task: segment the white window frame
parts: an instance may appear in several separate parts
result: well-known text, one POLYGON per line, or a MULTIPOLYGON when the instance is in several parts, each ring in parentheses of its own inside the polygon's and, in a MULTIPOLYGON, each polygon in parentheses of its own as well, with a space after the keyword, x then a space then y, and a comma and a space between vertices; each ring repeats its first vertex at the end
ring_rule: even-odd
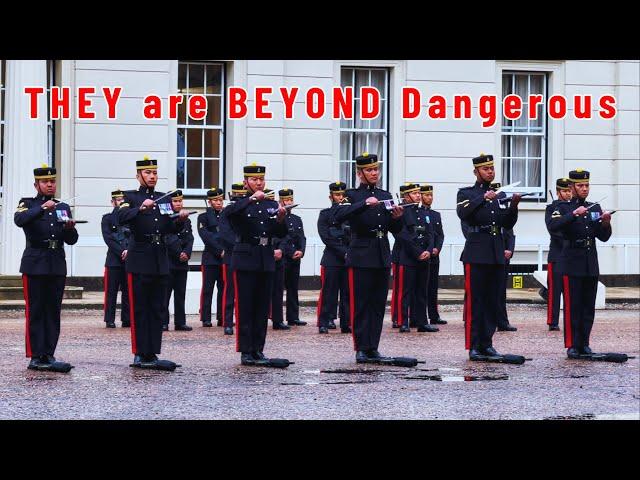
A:
MULTIPOLYGON (((208 61, 188 61, 178 61, 177 73, 182 65, 204 65, 204 80, 206 86, 207 65, 219 65, 221 68, 221 86, 220 93, 216 94, 202 93, 208 97, 220 97, 221 101, 221 123, 219 126, 215 125, 197 125, 176 123, 176 136, 178 129, 193 129, 216 130, 220 131, 219 157, 204 157, 205 145, 205 139, 203 134, 202 143, 202 156, 198 157, 190 157, 186 155, 187 151, 188 142, 185 141, 185 157, 179 157, 176 143, 176 162, 175 167, 177 188, 180 188, 185 196, 201 196, 206 194, 211 185, 198 189, 190 188, 186 188, 188 165, 189 160, 201 160, 201 178, 204 178, 204 160, 218 160, 218 169, 219 183, 218 187, 222 187, 225 183, 225 138, 226 100, 225 96, 226 90, 226 65, 224 62, 208 61), (178 163, 182 158, 184 161, 184 177, 185 187, 177 185, 178 171, 178 163)), ((189 94, 185 92, 184 101, 186 102, 189 94)), ((189 73, 187 73, 187 87, 188 83, 189 73)))
MULTIPOLYGON (((6 60, 0 60, 0 127, 0 135, 4 136, 6 129, 6 123, 5 119, 3 98, 2 93, 4 92, 4 96, 6 99, 6 60)), ((0 207, 3 203, 3 196, 4 190, 3 185, 4 163, 4 147, 5 143, 3 138, 0 138, 0 207)))
POLYGON ((57 65, 55 60, 46 60, 47 82, 47 86, 46 90, 47 100, 47 162, 50 167, 56 167, 56 143, 55 121, 51 119, 50 104, 51 87, 56 86, 56 75, 57 65))
MULTIPOLYGON (((389 138, 390 134, 389 130, 390 102, 389 93, 391 89, 391 68, 384 66, 342 64, 338 73, 340 80, 342 77, 342 69, 353 69, 351 85, 354 87, 353 98, 353 107, 354 119, 352 120, 354 128, 343 128, 341 119, 339 128, 338 155, 338 172, 342 172, 343 163, 354 165, 356 156, 363 152, 353 152, 353 146, 355 134, 382 133, 383 142, 382 145, 382 150, 384 158, 379 159, 380 167, 383 171, 381 188, 388 190, 390 172, 389 163, 389 138), (355 124, 355 120, 359 113, 356 108, 356 102, 360 100, 360 92, 355 90, 355 78, 356 70, 365 70, 369 72, 369 80, 366 85, 371 85, 371 70, 379 70, 385 72, 385 92, 380 92, 382 101, 384 100, 383 124, 383 128, 377 129, 371 129, 355 128, 355 124), (351 151, 354 153, 353 158, 347 159, 342 158, 340 147, 341 143, 340 138, 343 133, 350 133, 351 151)), ((357 175, 352 178, 348 178, 340 179, 347 184, 348 188, 357 187, 357 175)), ((369 152, 368 138, 367 138, 365 150, 369 152)), ((349 176, 353 175, 353 166, 349 170, 349 176)))

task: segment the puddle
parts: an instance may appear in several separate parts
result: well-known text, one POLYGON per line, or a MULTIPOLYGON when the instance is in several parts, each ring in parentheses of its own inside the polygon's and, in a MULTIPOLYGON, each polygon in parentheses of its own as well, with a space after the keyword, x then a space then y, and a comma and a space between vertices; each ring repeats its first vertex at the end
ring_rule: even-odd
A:
POLYGON ((480 376, 472 375, 459 376, 447 375, 420 375, 418 376, 406 376, 405 378, 409 380, 425 380, 445 382, 460 382, 481 381, 504 380, 508 380, 510 376, 506 375, 497 375, 493 376, 485 375, 480 376))
POLYGON ((334 381, 312 382, 285 382, 279 384, 281 385, 309 385, 332 384, 362 384, 375 383, 374 381, 368 380, 348 380, 344 381, 334 381))

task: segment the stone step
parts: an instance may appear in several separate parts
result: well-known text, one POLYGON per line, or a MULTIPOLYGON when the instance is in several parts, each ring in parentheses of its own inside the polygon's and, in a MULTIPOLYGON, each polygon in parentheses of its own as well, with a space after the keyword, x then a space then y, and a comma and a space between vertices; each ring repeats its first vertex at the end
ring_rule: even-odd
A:
POLYGON ((0 275, 0 288, 5 287, 22 287, 22 276, 18 276, 0 275))
MULTIPOLYGON (((24 301, 23 290, 22 285, 18 286, 4 286, 0 287, 0 300, 20 300, 24 301)), ((63 297, 65 299, 83 299, 83 287, 65 286, 63 297)))

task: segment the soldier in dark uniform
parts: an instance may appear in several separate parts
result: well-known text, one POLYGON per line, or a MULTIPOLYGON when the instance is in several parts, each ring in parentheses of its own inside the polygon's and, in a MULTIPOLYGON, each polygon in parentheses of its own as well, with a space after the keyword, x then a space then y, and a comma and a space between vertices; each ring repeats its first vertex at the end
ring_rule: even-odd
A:
POLYGON ((345 202, 336 209, 335 218, 338 222, 349 221, 351 229, 351 239, 347 252, 346 265, 349 269, 350 316, 357 362, 364 363, 381 358, 378 348, 385 311, 391 262, 387 232, 398 233, 402 228, 403 208, 397 205, 392 206, 392 194, 376 187, 379 177, 379 172, 377 155, 364 153, 356 158, 357 173, 361 183, 359 188, 347 190, 345 202))
POLYGON ((480 360, 501 355, 493 348, 492 339, 496 329, 497 317, 505 272, 504 229, 512 229, 517 220, 520 195, 514 194, 508 208, 502 210, 498 204, 498 200, 505 197, 504 192, 498 193, 489 187, 495 176, 493 156, 481 154, 473 159, 474 173, 477 179, 475 185, 460 189, 457 196, 457 213, 459 218, 467 224, 467 237, 462 257, 465 269, 465 345, 469 352, 469 360, 480 360))
POLYGON ((125 261, 127 256, 130 231, 128 226, 120 225, 118 221, 118 210, 124 199, 124 192, 119 189, 111 192, 111 202, 114 208, 112 212, 103 215, 101 224, 102 236, 108 248, 105 262, 104 281, 104 319, 107 328, 116 328, 115 315, 118 290, 121 290, 121 317, 122 327, 130 327, 130 315, 127 276, 125 268, 125 261))
MULTIPOLYGON (((274 237, 271 239, 274 250, 275 269, 273 279, 273 284, 270 307, 269 308, 269 317, 272 321, 274 330, 290 330, 291 327, 284 323, 283 306, 283 299, 285 284, 285 264, 284 255, 288 248, 288 233, 285 237, 274 237)), ((275 201, 275 191, 269 189, 265 189, 265 198, 269 200, 275 201)))
POLYGON ((241 353, 241 365, 266 365, 269 361, 263 353, 266 338, 267 320, 273 284, 273 277, 275 268, 274 249, 271 238, 286 236, 287 230, 284 221, 286 211, 274 201, 265 199, 265 167, 254 164, 244 167, 244 183, 249 195, 228 206, 225 212, 237 237, 233 253, 232 264, 236 296, 236 350, 241 353))
POLYGON ((53 198, 56 190, 56 169, 43 164, 41 168, 34 169, 34 186, 38 194, 32 198, 21 198, 14 216, 14 223, 23 229, 26 237, 26 247, 22 257, 20 268, 23 279, 23 292, 25 300, 26 332, 26 356, 31 358, 28 369, 42 370, 66 373, 73 368, 69 363, 58 361, 53 357, 58 342, 60 331, 60 316, 66 276, 66 262, 63 244, 74 245, 78 239, 78 234, 68 205, 53 198))
MULTIPOLYGON (((165 236, 165 242, 167 247, 169 262, 169 275, 166 293, 166 314, 163 328, 164 332, 169 330, 169 305, 172 291, 174 296, 174 323, 176 331, 191 331, 192 327, 186 325, 185 304, 186 288, 189 269, 189 260, 192 254, 194 239, 190 218, 186 218, 183 230, 176 233, 170 233, 165 236)), ((183 208, 183 195, 181 190, 176 190, 170 195, 173 211, 179 213, 183 208)))
POLYGON ((134 355, 133 367, 169 370, 174 370, 177 364, 166 360, 158 360, 157 355, 161 352, 162 326, 166 316, 166 305, 165 296, 168 284, 169 264, 165 235, 169 233, 177 233, 183 230, 189 212, 182 210, 174 220, 170 197, 155 190, 157 179, 157 160, 146 158, 136 161, 137 179, 141 185, 138 190, 126 191, 124 201, 118 212, 119 224, 129 224, 131 231, 131 238, 126 263, 126 270, 128 274, 131 318, 132 351, 134 355))
POLYGON ((337 310, 339 313, 341 333, 351 333, 350 323, 348 315, 349 310, 348 277, 345 261, 350 234, 347 224, 337 222, 334 218, 334 214, 339 204, 343 201, 347 185, 343 182, 334 182, 329 185, 329 199, 332 205, 331 207, 320 211, 317 223, 318 233, 325 246, 321 262, 321 288, 317 306, 317 325, 321 334, 326 334, 331 329, 337 329, 334 320, 337 310))
POLYGON ((561 255, 563 244, 563 237, 561 233, 555 232, 551 232, 549 229, 553 212, 557 209, 560 203, 572 201, 571 181, 567 178, 559 178, 556 182, 557 199, 547 206, 545 213, 545 222, 550 234, 550 243, 547 261, 547 323, 549 331, 560 331, 559 320, 560 300, 563 289, 562 284, 562 275, 558 272, 557 265, 561 255))
MULTIPOLYGON (((288 326, 304 326, 308 322, 299 320, 299 296, 298 298, 301 258, 305 255, 306 245, 306 239, 303 227, 302 219, 288 210, 284 220, 287 227, 288 233, 286 237, 286 249, 283 253, 284 261, 284 283, 286 291, 286 319, 288 326)), ((286 188, 278 191, 280 203, 283 207, 294 204, 293 190, 286 188)))
POLYGON ((410 325, 417 326, 419 332, 431 332, 438 331, 437 327, 429 325, 427 319, 427 289, 429 270, 429 259, 434 247, 434 233, 425 209, 420 206, 420 185, 409 183, 400 187, 404 203, 409 204, 416 203, 416 205, 406 205, 402 219, 403 229, 395 235, 396 241, 394 245, 397 261, 396 266, 397 280, 395 281, 397 289, 394 296, 396 304, 394 310, 401 333, 410 332, 410 325))
POLYGON ((563 275, 564 305, 564 335, 568 358, 580 358, 581 354, 592 354, 590 347, 590 335, 595 315, 595 304, 598 284, 599 268, 595 239, 605 242, 612 236, 611 219, 611 212, 601 210, 601 205, 586 201, 589 191, 590 172, 577 168, 569 173, 573 198, 570 202, 559 202, 552 214, 548 227, 550 232, 562 234, 563 246, 557 265, 558 272, 563 275))
POLYGON ((202 282, 200 302, 200 319, 203 327, 212 327, 211 316, 211 309, 214 286, 217 282, 218 293, 217 298, 217 312, 218 326, 222 325, 223 310, 222 306, 225 281, 224 257, 223 253, 225 248, 220 231, 220 222, 224 201, 224 193, 222 189, 214 187, 207 191, 207 200, 208 206, 206 210, 198 216, 198 233, 205 246, 201 261, 202 282))
MULTIPOLYGON (((224 327, 224 335, 234 335, 233 325, 234 327, 233 313, 235 298, 235 288, 233 280, 232 257, 236 236, 226 215, 226 207, 222 212, 219 218, 219 233, 223 248, 222 263, 223 285, 221 310, 222 314, 222 323, 224 327)), ((233 183, 231 189, 229 200, 232 203, 244 197, 247 192, 242 183, 233 183)))

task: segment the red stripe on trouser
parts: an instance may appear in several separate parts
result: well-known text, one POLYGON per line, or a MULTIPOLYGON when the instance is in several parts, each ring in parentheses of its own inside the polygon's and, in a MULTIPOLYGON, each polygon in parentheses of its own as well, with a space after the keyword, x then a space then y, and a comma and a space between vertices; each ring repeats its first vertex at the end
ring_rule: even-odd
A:
POLYGON ((349 267, 348 271, 349 279, 349 295, 350 315, 350 319, 354 349, 357 350, 357 346, 355 330, 355 310, 354 275, 354 271, 352 267, 349 267))
POLYGON ((233 278, 235 291, 234 302, 236 321, 236 351, 239 352, 240 350, 239 335, 240 337, 240 323, 239 302, 240 292, 238 288, 237 277, 237 273, 235 270, 233 273, 233 278))
POLYGON ((26 353, 26 357, 31 357, 32 355, 30 336, 30 306, 29 297, 28 278, 26 274, 23 274, 22 278, 23 280, 23 293, 25 301, 25 335, 26 353))
POLYGON ((563 275, 564 299, 563 314, 564 312, 564 328, 565 348, 571 348, 573 345, 572 340, 571 317, 571 309, 570 288, 569 279, 568 275, 563 275))
POLYGON ((129 287, 128 291, 129 297, 130 319, 130 325, 132 345, 132 352, 135 356, 137 353, 136 328, 135 319, 135 312, 134 293, 133 274, 128 272, 128 277, 129 287))
POLYGON ((103 312, 106 312, 107 304, 108 284, 108 269, 109 268, 105 267, 104 272, 104 276, 103 280, 104 284, 104 295, 103 308, 103 312))
POLYGON ((325 270, 324 266, 321 266, 321 288, 317 305, 317 326, 320 326, 320 318, 321 314, 322 302, 323 293, 325 285, 325 270))
POLYGON ((392 262, 392 269, 393 281, 392 288, 391 309, 391 313, 392 321, 394 318, 395 309, 396 289, 397 274, 396 271, 396 264, 392 262))
POLYGON ((402 264, 399 269, 399 279, 397 300, 398 304, 397 303, 398 321, 398 325, 404 325, 404 320, 402 304, 404 281, 404 267, 402 264))
POLYGON ((553 309, 554 288, 553 283, 553 263, 549 262, 547 272, 547 325, 552 325, 553 309))
POLYGON ((471 264, 465 264, 465 290, 466 294, 465 317, 466 320, 465 325, 465 347, 468 351, 471 347, 472 317, 472 309, 471 274, 471 264))
POLYGON ((222 303, 222 315, 221 315, 223 326, 226 326, 226 309, 227 283, 227 268, 226 264, 223 264, 222 267, 223 288, 223 292, 222 294, 223 298, 222 303))
MULTIPOLYGON (((204 298, 205 278, 205 269, 204 265, 201 265, 202 278, 202 282, 200 300, 200 305, 199 314, 202 315, 203 306, 204 298)), ((208 319, 203 319, 201 318, 202 321, 206 320, 208 319)))

